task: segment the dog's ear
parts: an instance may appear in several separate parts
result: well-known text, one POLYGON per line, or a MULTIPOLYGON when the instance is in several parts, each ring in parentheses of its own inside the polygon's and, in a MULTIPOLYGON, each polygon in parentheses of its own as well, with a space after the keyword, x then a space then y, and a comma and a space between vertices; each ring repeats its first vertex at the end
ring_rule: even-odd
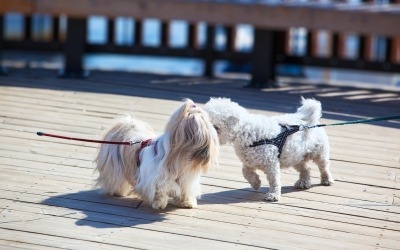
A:
POLYGON ((210 154, 209 145, 206 145, 206 146, 199 148, 193 152, 192 152, 190 160, 195 162, 196 165, 201 165, 199 166, 207 165, 210 161, 211 156, 210 154))
POLYGON ((227 120, 227 122, 229 126, 230 127, 234 126, 239 122, 239 118, 234 116, 229 116, 227 120))

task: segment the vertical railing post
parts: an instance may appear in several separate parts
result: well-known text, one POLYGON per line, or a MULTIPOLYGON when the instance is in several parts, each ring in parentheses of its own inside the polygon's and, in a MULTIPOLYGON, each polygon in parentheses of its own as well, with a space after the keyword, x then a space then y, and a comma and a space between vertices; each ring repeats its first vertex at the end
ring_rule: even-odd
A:
POLYGON ((162 21, 161 24, 161 40, 160 47, 163 48, 168 48, 170 44, 170 23, 167 21, 162 21))
POLYGON ((307 30, 306 39, 306 45, 305 56, 308 57, 313 57, 314 55, 314 48, 315 46, 313 36, 314 33, 310 30, 307 30))
POLYGON ((255 28, 254 33, 254 42, 252 54, 251 65, 251 82, 249 87, 272 87, 276 84, 275 57, 275 46, 274 31, 270 30, 255 28))
POLYGON ((198 24, 196 23, 188 23, 188 34, 187 39, 186 50, 188 55, 193 55, 193 53, 199 49, 198 34, 198 24))
POLYGON ((389 59, 391 63, 400 63, 400 36, 396 36, 398 37, 393 37, 389 39, 388 43, 390 44, 391 52, 390 50, 390 55, 389 59))
POLYGON ((54 16, 52 19, 52 40, 55 41, 59 41, 60 39, 60 33, 59 24, 60 26, 59 20, 60 20, 58 16, 54 16))
POLYGON ((24 39, 25 41, 29 41, 32 40, 32 17, 30 16, 25 16, 24 21, 24 39))
POLYGON ((339 34, 337 33, 333 33, 331 37, 331 57, 333 60, 337 60, 339 57, 339 34))
POLYGON ((311 58, 319 56, 318 53, 318 31, 316 31, 309 29, 307 32, 306 38, 307 42, 306 47, 305 56, 311 58))
POLYGON ((2 15, 0 15, 0 76, 4 76, 7 75, 7 72, 4 66, 3 65, 3 49, 2 49, 4 37, 4 29, 3 31, 4 23, 4 16, 2 15))
POLYGON ((109 18, 107 24, 107 45, 110 46, 114 46, 115 44, 116 39, 115 32, 115 19, 113 18, 109 18))
MULTIPOLYGON (((359 43, 357 56, 358 60, 358 64, 362 66, 365 63, 363 62, 371 61, 372 59, 372 52, 373 36, 371 35, 366 35, 364 34, 359 36, 359 43)), ((374 0, 361 0, 361 2, 365 4, 374 2, 374 0)))
POLYGON ((188 30, 188 36, 187 47, 191 49, 198 49, 198 27, 197 23, 189 23, 188 30))
POLYGON ((134 43, 133 41, 134 46, 142 46, 143 42, 143 24, 142 20, 136 19, 135 18, 134 31, 134 43))
POLYGON ((67 29, 66 40, 64 46, 64 58, 65 62, 64 69, 60 76, 70 78, 82 78, 87 76, 87 72, 84 71, 83 66, 83 58, 85 51, 86 42, 87 28, 86 19, 68 18, 67 23, 67 29))
POLYGON ((225 50, 230 52, 234 52, 236 48, 235 49, 236 41, 236 28, 234 26, 230 26, 225 28, 226 32, 226 46, 225 50))
POLYGON ((214 49, 215 35, 215 26, 210 24, 207 24, 206 32, 206 36, 205 53, 206 53, 204 61, 204 75, 207 76, 213 76, 214 62, 214 53, 215 47, 214 49))
MULTIPOLYGON (((400 63, 400 34, 399 36, 395 36, 388 39, 388 41, 390 48, 390 54, 389 59, 391 63, 400 63)), ((400 4, 400 0, 390 0, 388 1, 392 4, 400 4)))

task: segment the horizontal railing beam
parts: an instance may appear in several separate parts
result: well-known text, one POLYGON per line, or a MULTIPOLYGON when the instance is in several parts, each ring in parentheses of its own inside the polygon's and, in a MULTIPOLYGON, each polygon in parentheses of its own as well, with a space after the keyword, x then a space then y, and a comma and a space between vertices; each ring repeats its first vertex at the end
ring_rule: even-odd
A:
POLYGON ((137 18, 157 18, 163 20, 181 19, 191 22, 205 21, 209 23, 228 25, 235 25, 241 23, 254 25, 256 28, 282 30, 294 27, 303 27, 314 30, 321 29, 339 32, 354 32, 362 34, 373 34, 389 36, 395 36, 400 34, 400 4, 383 5, 377 4, 365 4, 355 5, 331 3, 268 3, 257 1, 244 4, 240 1, 168 0, 35 0, 0 0, 0 14, 9 11, 17 11, 57 15, 64 14, 71 17, 80 18, 92 15, 101 15, 109 17, 130 16, 137 18))
POLYGON ((34 8, 33 3, 36 1, 28 0, 0 0, 0 13, 1 15, 7 12, 16 12, 26 14, 30 14, 34 13, 35 6, 34 8))

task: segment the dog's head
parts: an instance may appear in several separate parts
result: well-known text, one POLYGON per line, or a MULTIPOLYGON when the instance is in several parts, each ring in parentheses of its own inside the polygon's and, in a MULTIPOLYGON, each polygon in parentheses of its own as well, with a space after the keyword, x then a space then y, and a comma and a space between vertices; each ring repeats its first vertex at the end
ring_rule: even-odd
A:
POLYGON ((189 165, 196 170, 200 167, 203 172, 206 172, 211 163, 216 163, 219 150, 219 145, 217 133, 209 119, 208 114, 203 109, 198 106, 190 99, 186 99, 179 109, 174 112, 166 126, 166 131, 169 135, 170 145, 171 149, 167 161, 167 166, 172 167, 189 165))
POLYGON ((237 134, 239 127, 240 122, 242 117, 248 113, 243 107, 227 98, 212 98, 205 104, 204 109, 209 115, 211 122, 216 130, 218 134, 220 144, 225 144, 229 142, 233 142, 237 134))

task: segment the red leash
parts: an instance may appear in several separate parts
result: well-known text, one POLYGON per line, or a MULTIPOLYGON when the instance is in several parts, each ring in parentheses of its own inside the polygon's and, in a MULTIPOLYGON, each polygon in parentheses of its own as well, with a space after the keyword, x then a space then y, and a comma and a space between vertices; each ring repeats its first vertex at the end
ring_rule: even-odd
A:
POLYGON ((134 144, 141 143, 141 141, 135 142, 130 141, 128 142, 109 141, 96 140, 84 139, 71 137, 67 137, 63 136, 50 134, 42 132, 37 132, 37 135, 40 136, 45 136, 58 138, 71 140, 89 142, 96 143, 109 144, 124 145, 128 145, 130 146, 134 144))

